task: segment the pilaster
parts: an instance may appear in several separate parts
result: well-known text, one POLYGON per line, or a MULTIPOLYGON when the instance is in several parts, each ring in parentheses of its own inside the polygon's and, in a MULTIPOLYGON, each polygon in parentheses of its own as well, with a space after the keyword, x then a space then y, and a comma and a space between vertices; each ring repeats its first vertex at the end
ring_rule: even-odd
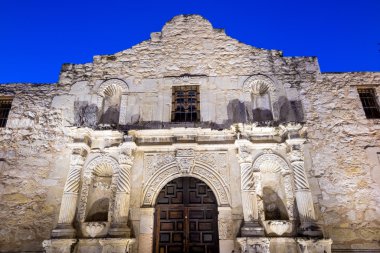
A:
POLYGON ((131 187, 130 176, 134 157, 133 152, 136 147, 135 143, 126 142, 128 143, 123 143, 120 147, 119 159, 119 163, 120 169, 118 177, 116 194, 115 198, 114 215, 110 231, 111 236, 120 236, 130 238, 130 229, 127 224, 128 220, 129 211, 130 203, 130 191, 131 187))
POLYGON ((76 232, 73 226, 78 198, 79 193, 80 179, 81 171, 86 158, 88 153, 88 148, 87 144, 83 143, 77 143, 71 145, 71 149, 70 166, 66 182, 64 188, 58 221, 56 228, 52 232, 52 238, 75 238, 76 232))
POLYGON ((257 195, 255 189, 255 179, 252 164, 253 160, 249 146, 250 142, 246 140, 238 140, 234 143, 238 146, 238 156, 240 168, 241 176, 241 191, 244 221, 241 230, 241 236, 245 236, 249 237, 254 236, 264 236, 264 231, 263 227, 259 224, 258 219, 258 208, 257 195))

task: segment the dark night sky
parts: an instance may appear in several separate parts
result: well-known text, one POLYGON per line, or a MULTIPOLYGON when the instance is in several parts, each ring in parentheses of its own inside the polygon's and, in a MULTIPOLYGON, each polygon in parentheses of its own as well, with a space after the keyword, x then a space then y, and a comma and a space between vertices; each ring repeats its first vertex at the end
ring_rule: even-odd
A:
POLYGON ((111 54, 121 51, 149 38, 151 32, 160 31, 163 25, 174 16, 180 14, 200 14, 209 20, 215 28, 224 28, 228 35, 248 44, 261 48, 282 50, 285 56, 318 56, 322 72, 359 71, 380 71, 380 0, 314 0, 310 1, 300 0, 226 0, 169 0, 121 1, 109 0, 105 1, 95 0, 90 1, 70 0, 61 1, 23 0, 0 0, 0 83, 15 82, 33 82, 37 83, 56 82, 62 63, 82 63, 91 62, 94 55, 111 54))

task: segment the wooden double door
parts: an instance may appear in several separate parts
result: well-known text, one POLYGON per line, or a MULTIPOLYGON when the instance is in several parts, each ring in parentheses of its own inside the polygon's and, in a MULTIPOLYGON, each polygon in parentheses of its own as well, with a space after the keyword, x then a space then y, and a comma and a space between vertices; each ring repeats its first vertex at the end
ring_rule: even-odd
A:
POLYGON ((156 253, 218 253, 219 249, 217 209, 217 204, 215 196, 210 188, 203 182, 195 178, 187 177, 182 177, 169 182, 160 192, 157 200, 155 214, 155 226, 154 241, 156 253))

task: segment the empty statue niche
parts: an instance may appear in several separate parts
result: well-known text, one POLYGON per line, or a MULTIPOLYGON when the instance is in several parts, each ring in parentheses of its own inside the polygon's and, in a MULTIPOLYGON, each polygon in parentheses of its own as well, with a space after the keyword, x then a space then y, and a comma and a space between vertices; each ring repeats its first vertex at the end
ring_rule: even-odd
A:
POLYGON ((111 190, 112 180, 112 169, 102 169, 102 167, 109 167, 106 165, 98 166, 94 172, 94 173, 90 187, 89 193, 87 201, 86 217, 85 222, 91 222, 108 221, 110 202, 112 194, 112 188, 111 190))
POLYGON ((262 182, 263 200, 265 220, 289 220, 289 218, 286 207, 286 203, 285 190, 283 182, 283 176, 279 173, 267 172, 262 174, 262 182))
POLYGON ((266 82, 259 80, 257 80, 257 81, 253 83, 252 88, 251 94, 252 108, 252 116, 248 118, 252 118, 252 121, 257 122, 273 121, 272 106, 269 91, 269 86, 266 82))
POLYGON ((120 109, 122 90, 118 85, 112 84, 111 84, 104 89, 103 96, 104 94, 102 109, 102 115, 101 115, 99 123, 101 124, 116 125, 116 127, 119 123, 120 109))

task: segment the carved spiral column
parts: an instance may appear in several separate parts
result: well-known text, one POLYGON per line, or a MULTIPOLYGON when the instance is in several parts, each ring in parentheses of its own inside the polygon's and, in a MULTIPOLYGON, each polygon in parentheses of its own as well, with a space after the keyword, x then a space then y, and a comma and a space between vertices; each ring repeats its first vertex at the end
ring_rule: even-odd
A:
POLYGON ((308 235, 314 235, 309 231, 316 229, 315 221, 316 219, 312 196, 306 174, 304 167, 304 160, 303 156, 302 151, 298 150, 293 150, 290 155, 293 171, 295 183, 295 193, 297 205, 298 212, 300 216, 301 226, 301 233, 304 233, 308 235))
POLYGON ((129 237, 130 235, 130 230, 127 225, 128 219, 129 210, 130 202, 130 196, 131 182, 130 177, 133 161, 132 148, 127 148, 129 149, 125 149, 120 153, 119 158, 120 169, 118 177, 116 193, 115 200, 114 214, 112 224, 112 229, 111 233, 114 235, 123 235, 129 237))
POLYGON ((257 199, 256 194, 253 188, 253 183, 254 183, 253 179, 252 164, 250 163, 240 163, 241 175, 241 188, 242 200, 244 219, 245 222, 249 222, 253 220, 258 218, 257 205, 257 199))
POLYGON ((72 226, 73 221, 74 221, 77 203, 79 193, 80 179, 81 172, 87 153, 86 149, 83 147, 73 147, 70 162, 70 166, 68 176, 65 184, 64 191, 62 198, 57 228, 53 232, 53 237, 72 237, 75 235, 75 231, 72 226))
POLYGON ((244 221, 243 225, 241 229, 241 235, 244 237, 260 236, 264 235, 264 231, 258 222, 258 209, 257 194, 255 190, 255 179, 252 166, 252 156, 248 147, 249 143, 245 144, 246 140, 237 140, 236 143, 238 145, 239 151, 238 155, 241 175, 241 190, 242 202, 244 221))

